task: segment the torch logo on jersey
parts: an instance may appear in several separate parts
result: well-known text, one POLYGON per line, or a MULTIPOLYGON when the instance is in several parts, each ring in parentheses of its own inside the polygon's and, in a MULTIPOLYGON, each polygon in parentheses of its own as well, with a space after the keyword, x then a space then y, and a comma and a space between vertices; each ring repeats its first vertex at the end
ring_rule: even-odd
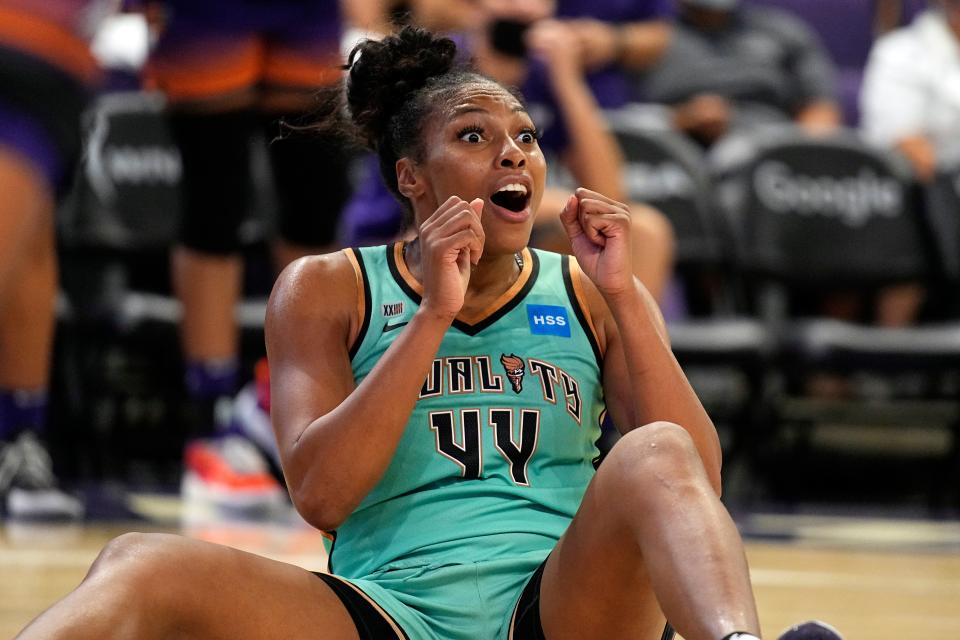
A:
POLYGON ((522 390, 522 386, 525 367, 524 360, 514 354, 509 355, 501 354, 500 361, 503 366, 508 378, 515 393, 519 394, 522 390))

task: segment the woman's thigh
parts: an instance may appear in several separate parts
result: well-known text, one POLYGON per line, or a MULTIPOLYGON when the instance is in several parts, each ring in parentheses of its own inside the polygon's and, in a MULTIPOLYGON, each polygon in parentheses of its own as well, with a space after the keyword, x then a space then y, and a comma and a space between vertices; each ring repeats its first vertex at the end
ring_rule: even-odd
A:
POLYGON ((184 637, 223 638, 233 639, 274 637, 291 638, 314 638, 321 629, 324 638, 350 640, 358 639, 356 628, 344 605, 326 583, 305 569, 228 547, 178 536, 161 534, 126 534, 97 560, 106 566, 94 572, 90 580, 137 580, 141 587, 150 587, 146 597, 156 597, 157 611, 176 621, 184 637))
POLYGON ((655 592, 672 596, 673 616, 687 616, 693 600, 675 595, 696 582, 698 574, 686 569, 683 577, 676 574, 677 567, 685 568, 687 546, 673 542, 675 527, 694 527, 682 539, 708 534, 700 529, 713 525, 712 519, 684 517, 692 510, 703 510, 701 494, 712 491, 693 443, 683 428, 667 423, 654 423, 629 433, 617 443, 588 486, 578 511, 545 564, 541 589, 540 611, 543 628, 549 640, 588 637, 659 639, 666 622, 655 592))
POLYGON ((628 531, 613 518, 608 517, 611 506, 598 488, 605 480, 602 466, 586 494, 577 514, 546 562, 540 593, 540 615, 545 634, 549 640, 562 640, 588 637, 605 638, 635 638, 639 640, 660 639, 666 620, 661 611, 638 549, 630 540, 628 531))

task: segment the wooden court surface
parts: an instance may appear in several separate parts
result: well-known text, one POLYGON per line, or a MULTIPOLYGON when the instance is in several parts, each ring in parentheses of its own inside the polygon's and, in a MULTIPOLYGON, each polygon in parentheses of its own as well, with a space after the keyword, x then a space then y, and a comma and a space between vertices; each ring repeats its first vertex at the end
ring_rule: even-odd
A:
MULTIPOLYGON (((747 552, 764 632, 768 639, 774 638, 789 624, 811 618, 825 619, 842 631, 847 640, 960 640, 960 523, 911 520, 768 516, 759 515, 737 520, 747 536, 747 552)), ((11 637, 36 614, 77 585, 102 545, 117 534, 130 530, 171 531, 229 545, 313 569, 321 568, 325 561, 319 534, 288 513, 263 521, 238 521, 208 516, 178 519, 177 506, 160 501, 157 507, 165 516, 166 524, 93 524, 66 526, 0 524, 0 638, 11 637)))

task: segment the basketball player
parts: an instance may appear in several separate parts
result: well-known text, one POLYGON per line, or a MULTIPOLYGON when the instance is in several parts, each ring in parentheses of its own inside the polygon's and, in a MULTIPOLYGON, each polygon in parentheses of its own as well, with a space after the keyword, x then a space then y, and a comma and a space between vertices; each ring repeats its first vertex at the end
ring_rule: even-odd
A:
POLYGON ((59 201, 66 195, 80 150, 80 117, 99 72, 87 45, 98 16, 108 12, 107 3, 88 0, 0 0, 0 215, 0 500, 0 515, 12 518, 77 518, 84 513, 82 502, 60 489, 44 442, 55 315, 57 268, 54 235, 54 212, 59 201))
POLYGON ((181 236, 172 258, 174 289, 184 309, 181 331, 186 387, 193 412, 190 428, 198 438, 187 444, 185 459, 184 496, 238 508, 267 506, 283 499, 283 490, 269 472, 256 450, 239 434, 215 432, 216 405, 236 394, 239 371, 239 330, 233 313, 242 289, 241 225, 248 211, 251 136, 260 128, 268 144, 278 203, 278 237, 273 251, 280 268, 301 255, 332 250, 339 209, 349 193, 346 156, 335 140, 280 135, 280 116, 295 121, 312 110, 315 90, 339 80, 340 9, 338 0, 207 0, 162 0, 163 27, 146 69, 147 82, 163 91, 169 102, 168 121, 183 161, 183 220, 181 236))
POLYGON ((301 514, 318 528, 336 533, 329 574, 319 574, 215 545, 171 536, 128 534, 107 546, 80 587, 27 628, 22 638, 188 637, 461 640, 516 638, 661 638, 667 617, 687 640, 754 639, 760 633, 743 550, 735 526, 719 501, 720 449, 715 430, 670 352, 662 321, 646 290, 632 277, 629 258, 629 212, 617 202, 584 188, 568 199, 561 213, 576 259, 526 247, 544 186, 545 165, 531 120, 517 97, 489 78, 453 67, 455 44, 410 27, 378 43, 367 41, 353 51, 346 99, 351 123, 379 154, 386 182, 417 220, 419 232, 414 241, 302 259, 285 270, 274 289, 268 313, 267 338, 272 370, 274 424, 290 492, 301 514), (625 434, 596 473, 592 462, 604 400, 625 434))

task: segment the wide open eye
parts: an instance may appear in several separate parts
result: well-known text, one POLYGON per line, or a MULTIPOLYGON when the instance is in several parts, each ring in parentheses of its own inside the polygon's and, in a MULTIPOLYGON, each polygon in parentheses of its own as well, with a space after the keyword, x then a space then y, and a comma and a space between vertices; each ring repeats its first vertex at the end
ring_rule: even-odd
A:
POLYGON ((536 142, 539 138, 538 132, 534 129, 529 129, 529 128, 521 131, 518 137, 519 141, 524 144, 532 144, 536 142))
POLYGON ((473 144, 479 143, 483 141, 483 129, 473 124, 472 126, 466 127, 460 130, 457 135, 460 140, 473 144))

